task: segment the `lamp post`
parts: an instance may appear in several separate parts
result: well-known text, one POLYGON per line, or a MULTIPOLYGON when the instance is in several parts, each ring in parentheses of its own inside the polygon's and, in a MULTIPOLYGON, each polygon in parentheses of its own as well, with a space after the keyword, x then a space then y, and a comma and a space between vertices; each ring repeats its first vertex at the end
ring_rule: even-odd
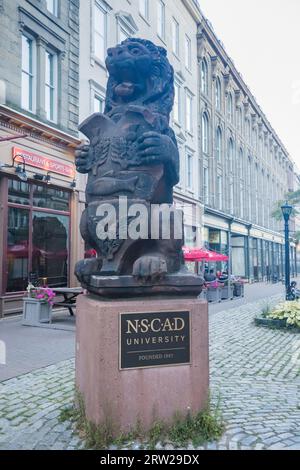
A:
POLYGON ((292 212, 293 207, 286 202, 281 208, 284 219, 285 225, 285 280, 286 296, 286 300, 292 300, 291 296, 290 285, 290 255, 289 232, 289 222, 290 216, 292 212))

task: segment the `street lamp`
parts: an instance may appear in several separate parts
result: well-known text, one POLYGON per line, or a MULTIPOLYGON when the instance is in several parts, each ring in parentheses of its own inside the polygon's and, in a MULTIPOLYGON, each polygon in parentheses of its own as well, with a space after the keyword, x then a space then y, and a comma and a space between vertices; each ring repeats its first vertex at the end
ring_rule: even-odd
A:
POLYGON ((285 225, 285 280, 286 296, 286 300, 292 300, 290 286, 290 255, 289 232, 289 219, 292 212, 293 207, 286 202, 281 208, 284 219, 285 225))

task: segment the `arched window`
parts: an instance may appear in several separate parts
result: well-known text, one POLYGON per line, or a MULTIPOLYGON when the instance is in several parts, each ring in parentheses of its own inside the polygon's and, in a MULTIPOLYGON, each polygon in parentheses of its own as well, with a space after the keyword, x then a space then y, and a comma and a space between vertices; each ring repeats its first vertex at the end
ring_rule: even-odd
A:
POLYGON ((239 173, 240 179, 243 179, 244 175, 243 176, 244 168, 244 156, 242 148, 240 148, 239 155, 239 173))
POLYGON ((206 59, 203 59, 201 63, 201 90, 203 94, 208 95, 208 67, 206 59))
POLYGON ((230 136, 228 143, 228 162, 229 170, 231 171, 233 170, 233 166, 234 150, 234 143, 232 138, 230 136))
POLYGON ((209 119, 207 115, 207 113, 203 113, 202 118, 202 151, 207 154, 209 150, 209 119))
POLYGON ((219 78, 220 77, 217 77, 215 87, 215 105, 217 110, 220 111, 221 109, 222 91, 221 86, 221 82, 219 78))
POLYGON ((222 132, 220 127, 218 125, 216 132, 216 157, 219 162, 222 160, 222 132))
POLYGON ((250 121, 247 117, 246 122, 246 138, 248 143, 250 144, 251 140, 251 128, 250 121))
POLYGON ((241 133, 242 131, 242 111, 240 107, 238 107, 237 110, 237 117, 238 129, 241 133))
POLYGON ((233 123, 233 100, 232 95, 233 94, 229 93, 227 99, 227 115, 229 122, 233 123))

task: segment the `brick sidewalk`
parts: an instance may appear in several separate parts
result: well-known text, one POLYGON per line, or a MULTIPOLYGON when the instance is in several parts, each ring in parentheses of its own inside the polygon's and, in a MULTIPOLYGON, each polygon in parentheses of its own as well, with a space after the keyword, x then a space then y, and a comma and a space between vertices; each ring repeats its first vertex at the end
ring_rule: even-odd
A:
MULTIPOLYGON (((276 303, 282 296, 276 295, 264 300, 217 312, 210 316, 210 363, 212 400, 215 404, 220 396, 220 406, 226 425, 225 433, 219 442, 209 443, 206 447, 210 449, 270 449, 281 448, 300 449, 300 335, 282 331, 254 327, 253 318, 266 301, 276 303)), ((84 445, 74 433, 70 422, 59 423, 58 417, 61 409, 72 404, 74 389, 74 361, 71 359, 4 382, 0 383, 0 449, 78 449, 84 445)))

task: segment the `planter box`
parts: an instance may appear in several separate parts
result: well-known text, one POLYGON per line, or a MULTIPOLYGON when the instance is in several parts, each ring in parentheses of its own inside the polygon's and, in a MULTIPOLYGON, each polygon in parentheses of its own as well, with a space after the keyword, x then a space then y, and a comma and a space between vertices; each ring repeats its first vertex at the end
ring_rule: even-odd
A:
POLYGON ((207 289, 207 301, 210 302, 221 302, 221 296, 222 288, 220 287, 215 288, 209 287, 207 289))
POLYGON ((23 317, 22 324, 28 326, 35 326, 41 323, 51 323, 51 318, 52 308, 47 302, 37 299, 28 297, 23 299, 23 317))
POLYGON ((257 326, 261 326, 273 328, 285 328, 287 327, 286 320, 284 319, 275 319, 260 317, 256 317, 255 319, 255 323, 257 326))
POLYGON ((223 287, 221 291, 221 299, 224 300, 229 299, 233 299, 234 293, 234 287, 232 284, 230 287, 226 286, 223 287))

